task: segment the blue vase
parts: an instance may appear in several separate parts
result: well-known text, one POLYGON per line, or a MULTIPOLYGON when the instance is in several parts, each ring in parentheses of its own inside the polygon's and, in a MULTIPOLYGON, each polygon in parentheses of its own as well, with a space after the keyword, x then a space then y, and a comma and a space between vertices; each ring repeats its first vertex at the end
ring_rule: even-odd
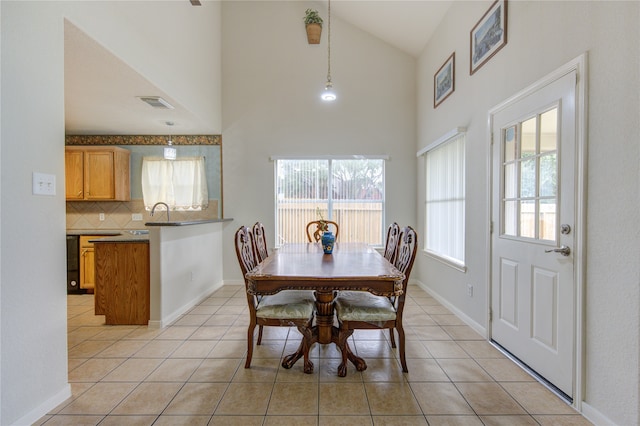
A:
POLYGON ((323 248, 325 254, 330 254, 332 253, 335 241, 335 237, 332 232, 328 231, 325 231, 322 236, 321 241, 323 248))

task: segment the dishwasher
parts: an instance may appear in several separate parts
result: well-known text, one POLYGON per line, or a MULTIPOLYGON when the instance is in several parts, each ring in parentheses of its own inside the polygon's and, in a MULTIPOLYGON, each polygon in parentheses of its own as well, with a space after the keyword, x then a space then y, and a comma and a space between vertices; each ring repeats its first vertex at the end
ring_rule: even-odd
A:
POLYGON ((85 293, 85 290, 80 288, 80 260, 79 239, 79 235, 67 235, 66 239, 67 243, 66 253, 67 259, 67 294, 81 294, 85 293))

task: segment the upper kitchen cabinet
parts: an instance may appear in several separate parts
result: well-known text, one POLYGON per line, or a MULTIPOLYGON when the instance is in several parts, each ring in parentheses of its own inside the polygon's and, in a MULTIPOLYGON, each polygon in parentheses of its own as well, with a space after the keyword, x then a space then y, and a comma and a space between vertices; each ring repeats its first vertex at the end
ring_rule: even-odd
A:
POLYGON ((130 201, 130 151, 119 147, 97 146, 66 146, 65 151, 65 167, 66 201, 73 201, 88 200, 95 201, 130 201))

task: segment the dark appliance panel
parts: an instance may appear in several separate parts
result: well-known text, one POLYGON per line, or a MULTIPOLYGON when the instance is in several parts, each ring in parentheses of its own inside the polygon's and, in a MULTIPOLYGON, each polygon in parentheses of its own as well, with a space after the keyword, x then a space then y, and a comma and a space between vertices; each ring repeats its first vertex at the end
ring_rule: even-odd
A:
POLYGON ((79 284, 80 276, 79 270, 80 262, 79 237, 78 235, 67 235, 67 246, 66 250, 67 256, 67 294, 82 294, 86 292, 85 290, 80 288, 79 284))

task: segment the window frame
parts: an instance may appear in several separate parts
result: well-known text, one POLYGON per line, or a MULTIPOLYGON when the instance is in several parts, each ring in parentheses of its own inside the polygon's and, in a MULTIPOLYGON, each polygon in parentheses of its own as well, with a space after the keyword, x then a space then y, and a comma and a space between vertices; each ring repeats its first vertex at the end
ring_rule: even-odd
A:
POLYGON ((424 198, 424 213, 423 252, 430 257, 446 265, 463 272, 466 272, 466 128, 462 127, 457 127, 442 136, 417 153, 417 157, 423 157, 424 171, 424 182, 425 187, 424 198), (428 246, 429 240, 428 218, 429 202, 428 194, 429 188, 429 171, 427 165, 428 154, 448 143, 455 141, 462 137, 465 151, 461 158, 462 162, 460 169, 464 175, 460 178, 463 186, 462 202, 463 202, 461 223, 462 227, 460 234, 461 234, 459 243, 462 247, 462 253, 463 259, 459 259, 448 254, 434 250, 428 246))
MULTIPOLYGON (((389 159, 389 155, 319 155, 317 156, 271 156, 270 160, 274 162, 274 210, 275 236, 274 247, 278 248, 285 244, 279 241, 278 235, 279 231, 278 228, 279 219, 278 221, 278 195, 277 191, 278 185, 278 161, 283 160, 329 161, 328 185, 332 185, 332 172, 331 174, 332 161, 337 160, 382 160, 382 165, 383 179, 381 192, 382 198, 380 201, 381 205, 381 222, 380 226, 381 240, 378 244, 372 245, 375 249, 384 247, 384 239, 386 236, 385 222, 386 210, 386 163, 389 159)), ((324 219, 331 220, 335 219, 332 213, 334 204, 340 203, 332 198, 330 193, 326 201, 329 214, 324 219)), ((343 235, 343 230, 341 226, 339 235, 343 235)))

